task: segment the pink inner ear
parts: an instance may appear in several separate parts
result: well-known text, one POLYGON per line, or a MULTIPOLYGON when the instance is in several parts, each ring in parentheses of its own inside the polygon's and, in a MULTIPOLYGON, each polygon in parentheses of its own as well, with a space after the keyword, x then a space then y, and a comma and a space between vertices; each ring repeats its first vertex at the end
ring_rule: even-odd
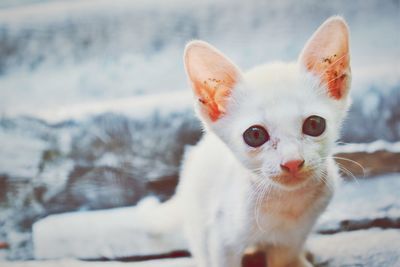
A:
POLYGON ((197 81, 193 83, 194 89, 200 103, 210 119, 214 121, 218 120, 221 116, 225 114, 226 101, 230 94, 232 88, 234 84, 234 81, 219 80, 214 78, 209 78, 201 82, 197 82, 197 81))
POLYGON ((307 70, 321 78, 321 84, 326 85, 329 95, 333 98, 338 100, 342 98, 347 94, 350 80, 350 69, 349 44, 348 46, 349 38, 348 29, 343 19, 336 17, 329 19, 315 32, 306 45, 300 57, 300 60, 307 70))
POLYGON ((203 112, 211 121, 215 121, 225 114, 227 102, 227 100, 239 78, 240 72, 236 66, 231 61, 225 57, 217 50, 205 42, 197 41, 189 43, 185 51, 185 66, 195 94, 198 98, 203 112))

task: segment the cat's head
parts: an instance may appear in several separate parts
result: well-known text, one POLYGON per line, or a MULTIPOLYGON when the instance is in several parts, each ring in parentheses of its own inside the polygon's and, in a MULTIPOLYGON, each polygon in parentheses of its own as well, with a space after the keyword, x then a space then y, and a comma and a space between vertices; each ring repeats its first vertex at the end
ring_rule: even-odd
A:
POLYGON ((326 170, 326 161, 336 140, 349 105, 348 95, 351 78, 349 60, 349 38, 348 27, 341 17, 333 17, 324 22, 306 44, 297 63, 275 63, 257 67, 244 74, 235 64, 212 46, 202 41, 193 41, 187 45, 184 57, 186 71, 194 92, 197 111, 207 130, 213 132, 223 140, 241 162, 261 179, 269 179, 283 188, 295 188, 311 179, 318 179, 326 170))

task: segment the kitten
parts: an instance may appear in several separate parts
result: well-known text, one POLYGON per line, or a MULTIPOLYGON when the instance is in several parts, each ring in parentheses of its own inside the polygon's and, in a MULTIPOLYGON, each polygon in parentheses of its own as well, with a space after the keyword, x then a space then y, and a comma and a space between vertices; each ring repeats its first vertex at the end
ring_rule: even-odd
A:
POLYGON ((266 251, 268 266, 311 266, 304 256, 303 245, 316 220, 331 199, 334 185, 339 176, 337 168, 331 156, 332 149, 349 106, 350 67, 349 62, 349 32, 345 21, 339 17, 332 17, 322 24, 307 43, 297 63, 277 63, 257 67, 244 74, 235 64, 212 46, 202 41, 192 41, 187 45, 184 55, 185 68, 194 92, 197 113, 204 125, 205 131, 204 137, 186 156, 182 166, 181 178, 176 197, 184 215, 184 229, 192 255, 199 267, 240 267, 242 255, 248 247, 255 246, 266 251))

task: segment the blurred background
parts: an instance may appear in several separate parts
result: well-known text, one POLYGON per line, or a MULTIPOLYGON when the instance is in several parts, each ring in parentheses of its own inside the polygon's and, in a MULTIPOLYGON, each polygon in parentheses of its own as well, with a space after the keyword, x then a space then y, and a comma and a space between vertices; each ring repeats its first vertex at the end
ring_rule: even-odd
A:
POLYGON ((398 198, 400 162, 400 0, 319 1, 315 0, 216 0, 195 1, 173 0, 166 1, 144 0, 1 0, 0 5, 0 260, 31 260, 37 258, 75 257, 93 259, 136 256, 135 251, 119 253, 117 248, 109 249, 110 253, 97 252, 93 254, 37 252, 35 246, 47 232, 32 233, 33 225, 49 215, 71 212, 83 215, 89 211, 133 206, 146 196, 154 196, 161 201, 168 199, 175 190, 181 158, 186 146, 195 144, 201 136, 201 128, 192 111, 191 97, 182 65, 183 48, 190 39, 201 39, 210 42, 229 56, 244 70, 256 65, 273 61, 294 61, 315 29, 330 15, 343 15, 351 28, 352 89, 353 105, 343 130, 337 155, 357 161, 365 170, 347 160, 339 161, 348 180, 359 180, 358 185, 351 185, 339 201, 342 213, 334 216, 330 213, 318 232, 322 234, 379 227, 375 220, 383 220, 382 228, 400 228, 400 204, 398 198), (355 213, 344 204, 358 200, 363 204, 367 193, 375 196, 373 205, 365 205, 372 209, 351 218, 355 213))

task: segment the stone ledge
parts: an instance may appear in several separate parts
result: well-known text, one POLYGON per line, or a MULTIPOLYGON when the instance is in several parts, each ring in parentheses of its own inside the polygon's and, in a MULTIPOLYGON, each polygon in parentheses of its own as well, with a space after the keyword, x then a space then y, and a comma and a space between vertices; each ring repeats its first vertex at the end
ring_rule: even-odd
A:
MULTIPOLYGON (((320 267, 364 266, 367 267, 393 267, 400 266, 400 230, 395 229, 383 230, 374 228, 374 229, 363 230, 339 233, 331 235, 312 235, 307 244, 308 249, 312 252, 315 266, 320 267)), ((157 267, 161 266, 166 267, 196 267, 192 258, 180 258, 178 259, 171 259, 155 260, 139 262, 118 262, 114 261, 104 262, 94 262, 71 260, 36 261, 20 262, 0 262, 0 265, 6 267, 51 267, 55 266, 60 267, 157 267)), ((244 267, 264 267, 257 265, 248 265, 244 267)))

